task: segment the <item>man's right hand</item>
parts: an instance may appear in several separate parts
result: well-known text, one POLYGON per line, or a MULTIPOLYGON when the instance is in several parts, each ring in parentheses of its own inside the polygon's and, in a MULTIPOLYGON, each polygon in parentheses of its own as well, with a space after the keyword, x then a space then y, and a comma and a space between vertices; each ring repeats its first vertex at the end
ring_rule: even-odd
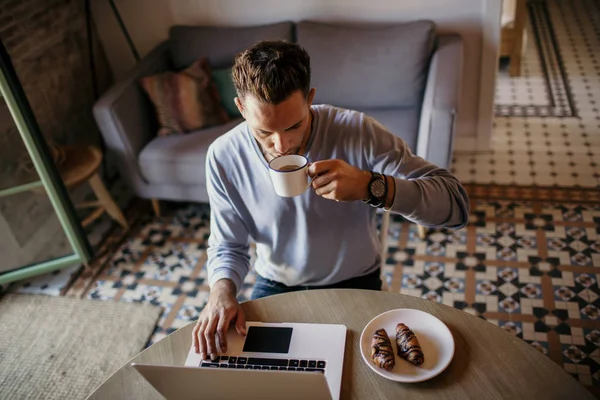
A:
POLYGON ((237 332, 241 335, 246 335, 245 315, 241 307, 236 298, 236 291, 235 286, 231 280, 225 279, 221 279, 214 284, 209 296, 209 300, 202 311, 193 331, 193 344, 196 353, 200 353, 202 359, 204 360, 210 357, 213 361, 219 352, 216 346, 215 337, 218 337, 222 353, 227 351, 227 332, 230 324, 235 318, 235 324, 237 332))

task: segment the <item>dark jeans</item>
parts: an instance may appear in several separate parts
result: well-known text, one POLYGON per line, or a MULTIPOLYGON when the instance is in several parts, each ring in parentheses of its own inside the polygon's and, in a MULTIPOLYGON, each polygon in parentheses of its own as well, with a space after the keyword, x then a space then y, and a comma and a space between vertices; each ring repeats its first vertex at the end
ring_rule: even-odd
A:
POLYGON ((255 286, 251 295, 251 299, 255 299, 272 295, 304 290, 325 289, 356 289, 381 290, 382 286, 382 281, 380 277, 381 271, 379 267, 376 271, 364 276, 354 278, 331 285, 321 286, 296 286, 290 287, 278 282, 267 279, 259 275, 257 275, 255 286))

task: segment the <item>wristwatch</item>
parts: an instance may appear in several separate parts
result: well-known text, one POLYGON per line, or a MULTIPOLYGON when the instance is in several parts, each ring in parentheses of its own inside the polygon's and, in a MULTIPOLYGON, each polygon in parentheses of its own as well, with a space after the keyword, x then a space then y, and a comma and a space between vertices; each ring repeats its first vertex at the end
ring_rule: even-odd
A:
POLYGON ((387 187, 387 181, 384 175, 370 170, 371 175, 371 179, 368 185, 368 192, 369 198, 362 201, 374 207, 382 207, 384 204, 387 197, 388 188, 387 187))

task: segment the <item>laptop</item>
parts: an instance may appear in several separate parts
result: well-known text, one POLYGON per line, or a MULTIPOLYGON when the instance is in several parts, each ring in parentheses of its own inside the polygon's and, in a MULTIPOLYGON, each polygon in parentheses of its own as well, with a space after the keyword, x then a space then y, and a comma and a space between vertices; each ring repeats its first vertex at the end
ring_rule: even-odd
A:
POLYGON ((228 332, 228 351, 214 361, 201 359, 191 346, 184 365, 180 366, 132 363, 133 367, 160 393, 168 400, 175 399, 277 399, 285 398, 318 400, 316 399, 339 400, 340 395, 347 326, 334 324, 247 322, 247 337, 240 336, 232 326, 228 332))

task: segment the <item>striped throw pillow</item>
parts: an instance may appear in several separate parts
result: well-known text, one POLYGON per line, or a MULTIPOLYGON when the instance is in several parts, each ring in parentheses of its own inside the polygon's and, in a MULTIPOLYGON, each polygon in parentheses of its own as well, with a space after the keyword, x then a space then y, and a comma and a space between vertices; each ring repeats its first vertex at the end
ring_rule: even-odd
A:
POLYGON ((206 57, 202 57, 187 68, 179 72, 169 71, 141 78, 140 83, 154 105, 160 127, 157 133, 160 137, 165 136, 188 133, 212 126, 222 124, 230 120, 229 116, 221 103, 220 95, 214 82, 211 78, 211 69, 206 57))

